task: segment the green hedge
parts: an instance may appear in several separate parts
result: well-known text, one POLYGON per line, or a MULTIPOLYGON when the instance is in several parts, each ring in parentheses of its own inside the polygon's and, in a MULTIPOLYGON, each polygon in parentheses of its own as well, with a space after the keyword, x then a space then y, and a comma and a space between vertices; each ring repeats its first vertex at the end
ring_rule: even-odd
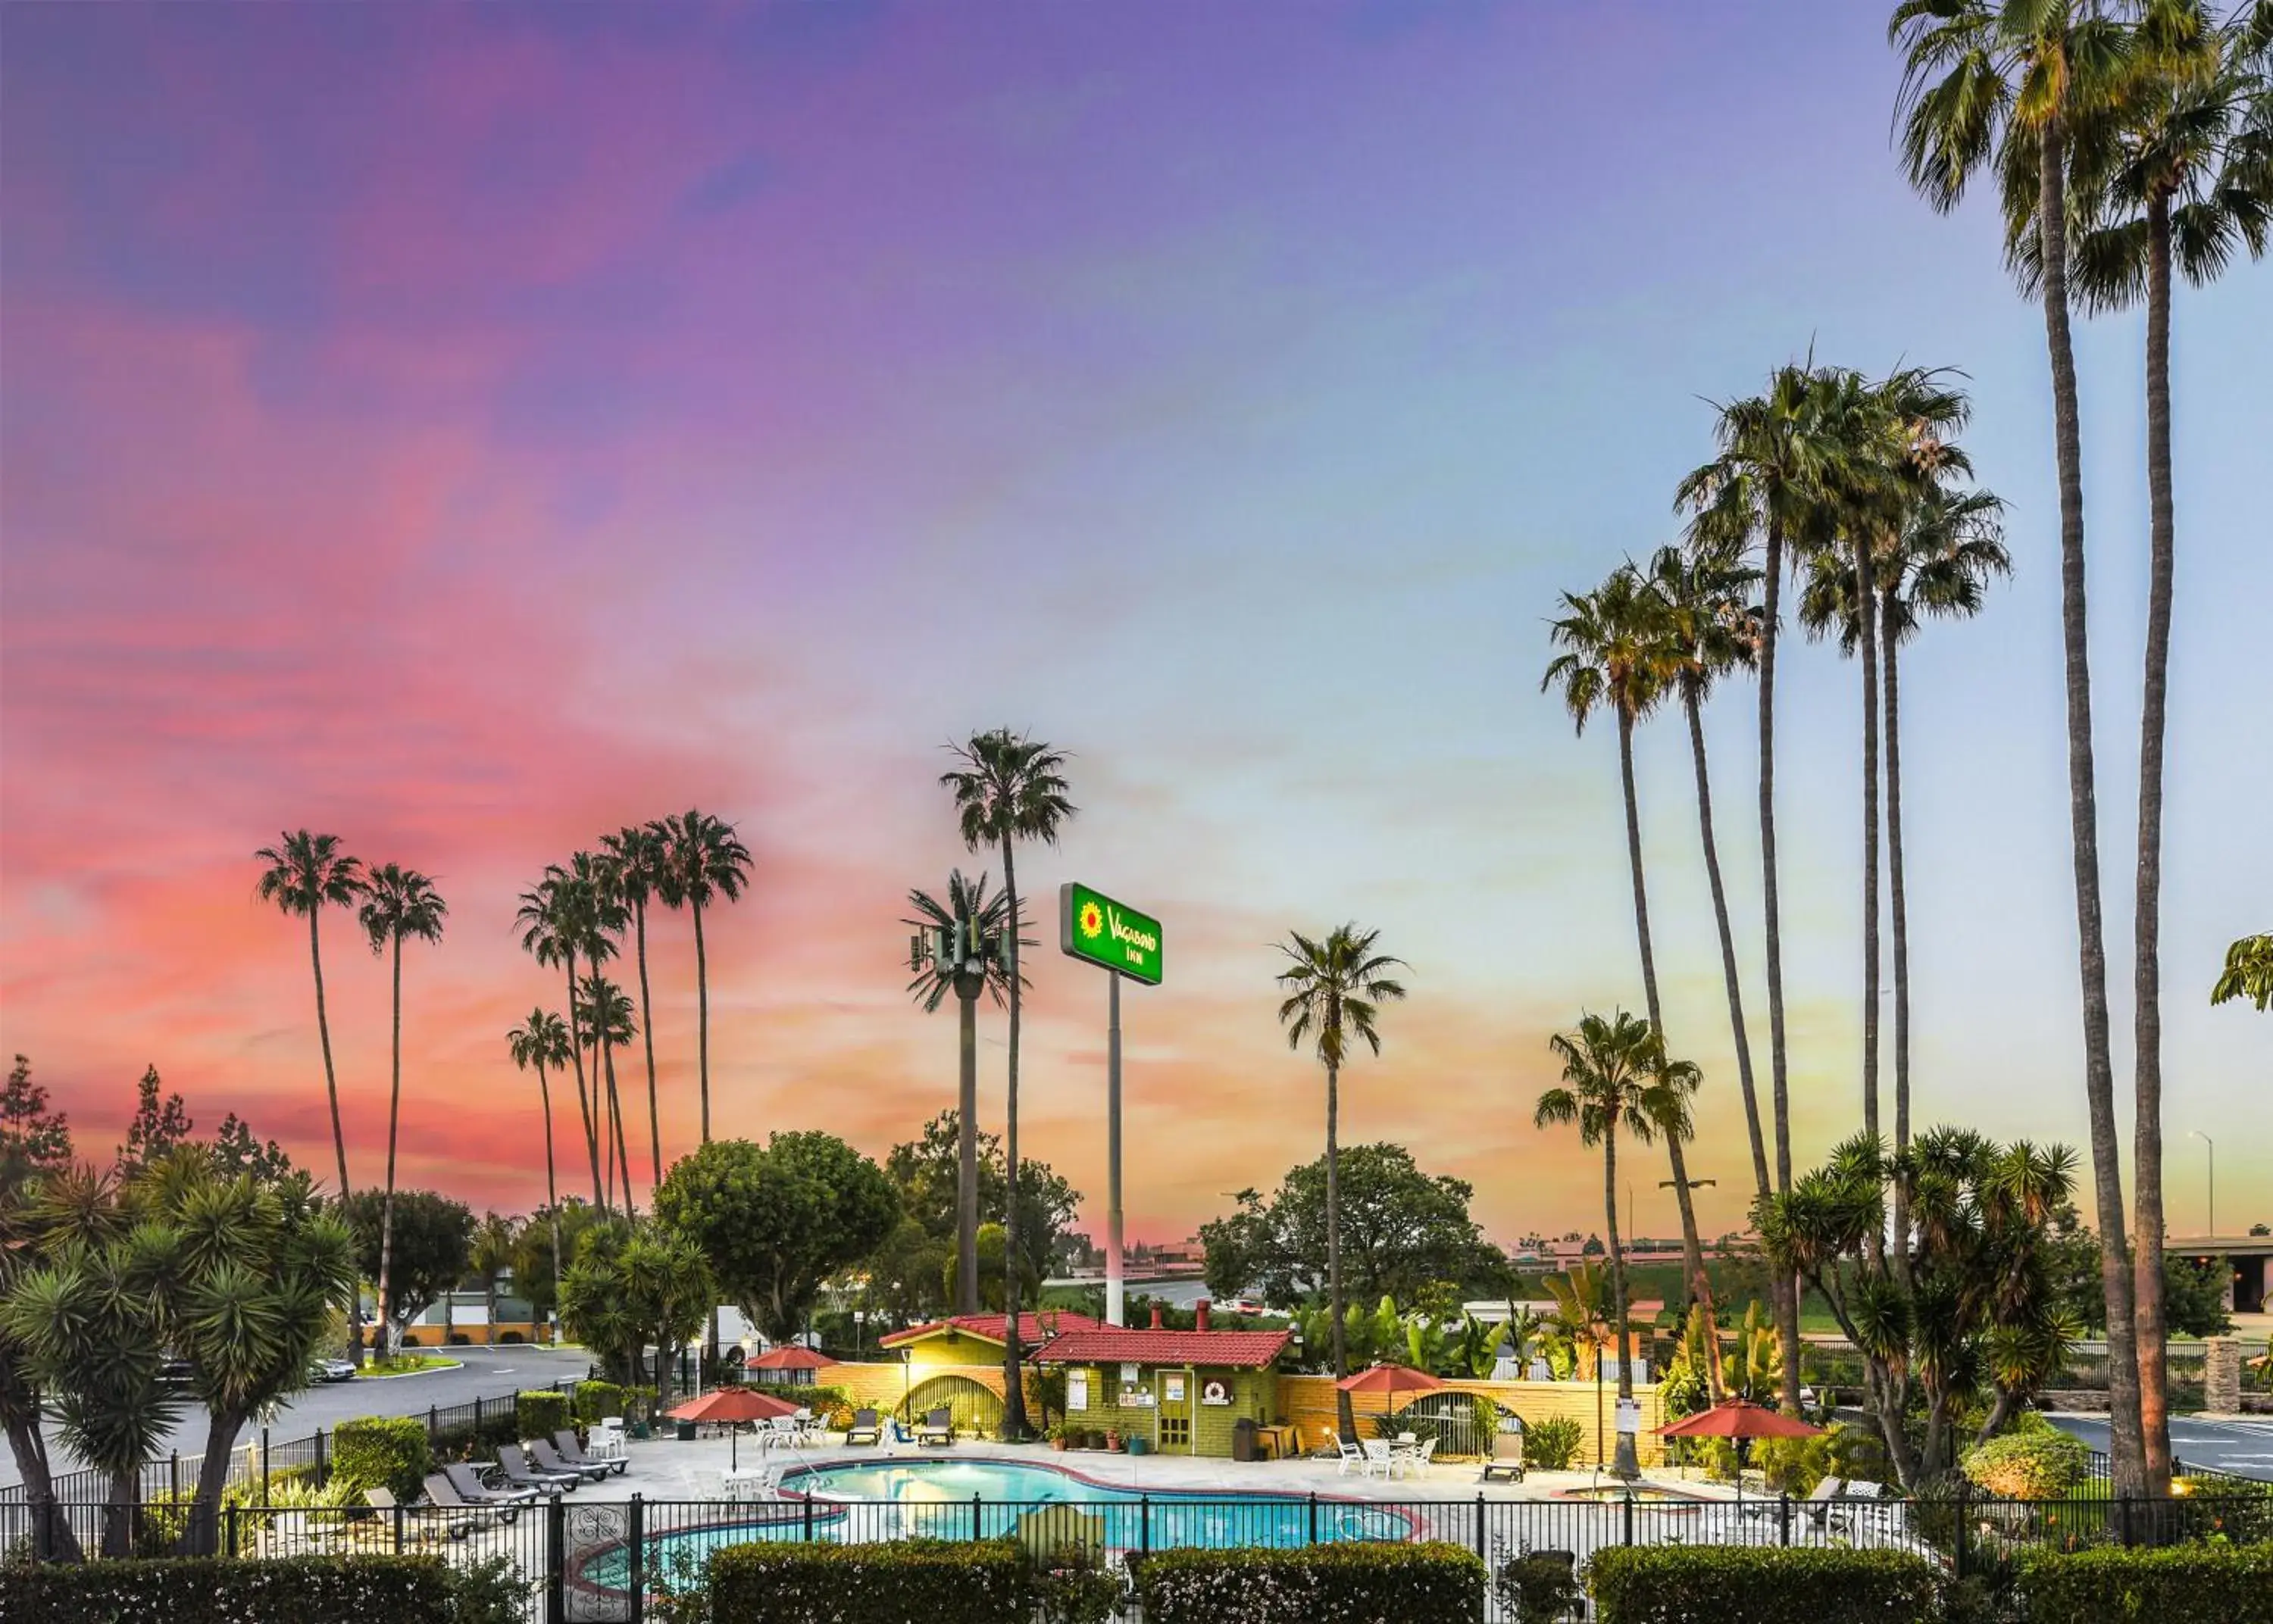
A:
POLYGON ((915 1539, 869 1545, 741 1545, 720 1548, 709 1559, 710 1624, 904 1624, 913 1619, 927 1624, 992 1624, 1027 1616, 1034 1605, 1029 1561, 1019 1546, 1008 1541, 961 1542, 915 1539))
POLYGON ((854 1410, 859 1407, 848 1389, 835 1386, 775 1383, 753 1381, 744 1384, 751 1389, 810 1409, 815 1415, 823 1418, 829 1426, 841 1430, 849 1425, 854 1410))
POLYGON ((1483 1561, 1465 1547, 1443 1543, 1402 1544, 1341 1543, 1294 1549, 1172 1550, 1131 1560, 1146 1624, 1405 1624, 1408 1620, 1482 1618, 1488 1573, 1483 1561))
POLYGON ((597 1381, 585 1381, 578 1383, 574 1390, 574 1413, 580 1422, 589 1425, 609 1416, 626 1415, 625 1405, 627 1389, 618 1384, 597 1381))
POLYGON ((2174 1624, 2273 1624, 2273 1545, 2200 1545, 2155 1549, 2097 1548, 2071 1554, 2022 1553, 2015 1583, 2030 1624, 2112 1624, 2131 1620, 2174 1624))
POLYGON ((1939 1585, 1937 1568, 1917 1557, 1898 1552, 1699 1545, 1613 1547, 1598 1550, 1588 1564, 1587 1577, 1602 1624, 1695 1624, 1699 1620, 1724 1620, 1731 1624, 1827 1624, 1834 1620, 1872 1620, 1873 1624, 1925 1624, 1939 1617, 1939 1585))
POLYGON ((332 1474, 335 1479, 343 1478, 356 1490, 386 1486, 403 1503, 410 1503, 420 1493, 424 1478, 433 1470, 432 1455, 424 1421, 415 1418, 364 1418, 340 1422, 332 1433, 332 1474))
POLYGON ((34 1620, 40 1624, 119 1624, 120 1620, 165 1620, 169 1624, 431 1624, 454 1616, 455 1587, 444 1563, 433 1557, 356 1555, 260 1560, 214 1559, 111 1560, 78 1564, 0 1565, 0 1619, 34 1620))
POLYGON ((567 1395, 550 1390, 524 1390, 516 1395, 516 1424, 523 1439, 549 1438, 556 1432, 568 1428, 574 1423, 570 1403, 567 1395))

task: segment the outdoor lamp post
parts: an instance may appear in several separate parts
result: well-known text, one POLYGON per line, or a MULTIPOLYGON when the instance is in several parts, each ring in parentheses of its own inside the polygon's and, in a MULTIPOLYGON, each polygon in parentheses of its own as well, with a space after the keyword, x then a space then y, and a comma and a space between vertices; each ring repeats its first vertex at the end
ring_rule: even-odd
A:
POLYGON ((2215 1219, 2215 1142, 2210 1135, 2200 1130, 2189 1130, 2189 1136, 2202 1140, 2208 1151, 2208 1197, 2207 1233, 2214 1237, 2217 1232, 2215 1219))
POLYGON ((852 1313, 856 1329, 855 1351, 856 1363, 859 1360, 864 1346, 865 1322, 868 1313, 865 1308, 855 1308, 852 1313))

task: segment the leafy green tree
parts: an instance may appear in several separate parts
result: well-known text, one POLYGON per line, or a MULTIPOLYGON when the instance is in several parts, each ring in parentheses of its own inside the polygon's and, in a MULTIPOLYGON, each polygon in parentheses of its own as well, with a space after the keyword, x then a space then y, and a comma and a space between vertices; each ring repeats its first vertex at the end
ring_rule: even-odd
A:
MULTIPOLYGON (((956 1257, 960 1209, 962 1129, 960 1112, 948 1110, 926 1122, 917 1139, 894 1146, 883 1163, 884 1172, 899 1194, 904 1220, 914 1220, 946 1258, 956 1257)), ((1021 1285, 1046 1278, 1079 1209, 1082 1195, 1047 1164, 1026 1158, 1020 1163, 1018 1240, 1021 1285)), ((973 1134, 978 1205, 984 1211, 1003 1211, 1008 1187, 1007 1158, 999 1135, 973 1134)), ((951 1291, 923 1298, 927 1307, 943 1309, 955 1298, 951 1291)), ((896 1231, 884 1244, 889 1247, 902 1244, 896 1231)))
POLYGON ((2199 1259, 2165 1254, 2164 1291, 2171 1335, 2196 1338, 2225 1334, 2232 1329, 2231 1264, 2223 1258, 2199 1259))
MULTIPOLYGON (((1014 926, 1006 935, 1008 1003, 1005 1141, 1010 1186, 1020 1188, 1018 1125, 1023 979, 1019 968, 1019 930, 1024 920, 1016 881, 1015 850, 1023 841, 1056 846, 1062 827, 1076 815, 1064 771, 1067 756, 1048 745, 1003 728, 973 735, 966 743, 950 747, 957 763, 941 780, 955 799, 960 833, 969 850, 1000 849, 1003 863, 1005 909, 1014 926)), ((1016 1276, 1012 1276, 1004 1359, 1006 1396, 1001 1426, 1006 1439, 1021 1441, 1031 1431, 1025 1413, 1016 1276)), ((1005 1209, 1006 1248, 1014 1255, 1021 1251, 1019 1216, 1015 1202, 1005 1209)))
POLYGON ((62 1171, 72 1158, 67 1114, 49 1109, 48 1089, 32 1081, 29 1059, 19 1052, 0 1095, 0 1190, 26 1190, 34 1176, 62 1171))
POLYGON ((2222 973, 2211 993, 2213 1006, 2239 999, 2249 999, 2261 1013, 2273 1008, 2273 932, 2239 939, 2230 947, 2222 973))
POLYGON ((663 826, 654 823, 626 827, 601 839, 601 859, 614 893, 631 909, 639 987, 637 1027, 642 1037, 647 1074, 652 1165, 651 1188, 663 1179, 658 1098, 651 1022, 651 1000, 648 965, 646 912, 648 902, 659 897, 666 884, 668 847, 663 826))
POLYGON ((132 1177, 191 1140, 195 1126, 178 1092, 161 1096, 161 1081, 156 1067, 152 1064, 139 1081, 137 1108, 130 1121, 126 1140, 117 1154, 117 1169, 122 1178, 132 1177))
POLYGON ((390 863, 369 872, 357 916, 374 954, 388 953, 391 959, 392 1007, 391 1088, 387 1153, 380 1228, 381 1242, 377 1282, 381 1325, 399 1329, 400 1319, 391 1310, 390 1292, 394 1200, 401 1074, 401 945, 406 937, 439 944, 448 909, 426 876, 390 863))
POLYGON ((746 1140, 715 1141, 672 1165, 654 1199, 658 1219, 694 1240, 714 1272, 719 1287, 772 1340, 785 1340, 799 1332, 824 1281, 869 1256, 892 1232, 901 1215, 897 1193, 878 1165, 832 1134, 809 1132, 774 1134, 764 1147, 746 1140))
POLYGON ((959 869, 951 872, 944 905, 921 890, 911 890, 910 902, 918 917, 904 922, 922 932, 911 953, 916 975, 907 990, 928 1014, 951 995, 958 1005, 959 1089, 956 1231, 957 1264, 956 1313, 975 1313, 979 1298, 977 1243, 979 1208, 976 1009, 980 996, 988 992, 1001 1007, 1009 976, 1008 901, 1004 894, 988 897, 986 875, 970 880, 959 869))
POLYGON ((216 1171, 226 1179, 245 1174, 259 1184, 274 1184, 293 1177, 295 1171, 288 1155, 275 1140, 260 1141, 248 1124, 232 1112, 224 1117, 211 1149, 216 1171))
POLYGON ((585 1233, 604 1221, 597 1209, 573 1195, 563 1202, 539 1209, 520 1226, 513 1266, 516 1294, 529 1300, 539 1321, 558 1310, 558 1283, 566 1272, 556 1265, 556 1258, 574 1261, 585 1233))
POLYGON ((469 1262, 471 1273, 481 1279, 484 1291, 487 1345, 494 1346, 498 1339, 497 1301, 499 1277, 513 1271, 519 1251, 519 1229, 510 1218, 491 1211, 485 1214, 474 1231, 469 1247, 469 1262))
POLYGON ((662 845, 661 865, 656 872, 656 894, 670 908, 687 907, 692 916, 697 957, 699 1066, 701 1141, 708 1145, 711 1138, 708 1030, 707 955, 702 910, 722 898, 729 903, 739 900, 749 879, 754 860, 732 826, 712 814, 694 809, 662 820, 658 832, 662 845))
POLYGON ((523 947, 540 966, 564 968, 567 983, 571 1063, 574 1066, 592 1183, 592 1205, 604 1211, 601 1151, 605 1123, 597 1105, 597 1078, 589 1092, 583 1066, 577 968, 580 962, 594 969, 613 955, 626 917, 609 885, 606 872, 590 853, 578 852, 566 865, 551 864, 536 885, 521 895, 516 918, 523 947))
POLYGON ((547 1176, 547 1228, 551 1239, 551 1276, 557 1279, 568 1254, 562 1253, 559 1215, 560 1205, 555 1174, 554 1141, 547 1074, 548 1068, 565 1069, 571 1056, 571 1041, 566 1022, 537 1006, 521 1024, 507 1033, 508 1051, 517 1069, 536 1071, 538 1078, 544 1124, 547 1176))
POLYGON ((71 1145, 66 1116, 50 1109, 46 1089, 32 1081, 29 1060, 19 1053, 0 1096, 0 1426, 4 1425, 37 1538, 53 1537, 56 1548, 43 1553, 74 1560, 80 1553, 65 1519, 49 1515, 56 1499, 37 1381, 28 1365, 27 1350, 9 1333, 4 1306, 20 1278, 38 1262, 35 1246, 43 1231, 40 1201, 46 1181, 71 1171, 71 1145))
MULTIPOLYGON (((1377 1022, 1381 1004, 1403 999, 1407 989, 1388 973, 1406 962, 1375 951, 1378 930, 1362 930, 1353 921, 1317 939, 1292 931, 1279 949, 1290 962, 1276 977, 1284 994, 1277 1014, 1292 1050, 1309 1038, 1326 1080, 1325 1191, 1325 1246, 1333 1346, 1333 1373, 1338 1380, 1347 1373, 1339 1148, 1339 1076, 1353 1038, 1362 1040, 1377 1057, 1381 1044, 1377 1022)), ((1343 1440, 1356 1437, 1349 1394, 1338 1390, 1338 1418, 1343 1440)))
POLYGON ((362 862, 343 851, 338 836, 304 830, 281 833, 278 845, 260 849, 253 856, 265 865, 258 887, 258 895, 289 917, 304 917, 308 922, 319 1036, 335 1152, 339 1195, 343 1198, 351 1191, 328 1026, 319 947, 319 917, 326 907, 352 908, 360 899, 364 881, 362 862))
POLYGON ((1896 110, 1902 163, 1910 183, 1939 212, 1955 208, 1973 176, 1995 169, 2010 243, 2033 225, 2037 240, 2032 283, 2044 313, 2052 381, 2059 495, 2071 836, 2077 911, 2085 1084, 2109 1327, 2111 1456, 2115 1492, 2136 1496, 2161 1487, 2149 1478, 2112 1078, 2092 735, 2079 399, 2071 332, 2067 182, 2074 131, 2113 99, 2127 70, 2130 40, 2122 25, 2089 0, 1901 0, 1891 17, 1888 36, 1905 58, 1896 110))
POLYGON ((620 1376, 635 1381, 650 1373, 664 1406, 670 1403, 672 1354, 699 1331, 718 1292, 712 1269, 693 1237, 655 1219, 634 1224, 613 1217, 596 1224, 582 1239, 577 1258, 560 1283, 559 1311, 564 1327, 620 1376), (644 1350, 651 1344, 656 1351, 652 1373, 644 1366, 644 1350))
POLYGON ((391 1294, 382 1298, 381 1333, 389 1347, 398 1346, 404 1328, 466 1277, 471 1269, 470 1252, 476 1220, 469 1206, 436 1193, 407 1188, 394 1193, 392 1228, 386 1227, 386 1210, 381 1192, 360 1191, 345 1204, 345 1216, 355 1242, 355 1262, 365 1278, 376 1278, 384 1249, 391 1239, 391 1294))

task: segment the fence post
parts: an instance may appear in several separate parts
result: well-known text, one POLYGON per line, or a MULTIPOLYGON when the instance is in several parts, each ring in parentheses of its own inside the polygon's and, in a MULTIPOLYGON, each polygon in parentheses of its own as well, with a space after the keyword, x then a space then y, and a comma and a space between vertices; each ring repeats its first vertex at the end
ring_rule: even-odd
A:
POLYGON ((979 1493, 974 1493, 971 1499, 972 1519, 971 1527, 971 1538, 974 1543, 983 1538, 982 1523, 982 1499, 979 1493))
POLYGON ((1308 1542, 1314 1545, 1317 1543, 1318 1532, 1318 1501, 1317 1493, 1314 1490, 1309 1493, 1308 1501, 1308 1542))
POLYGON ((316 1454, 316 1481, 319 1487, 327 1486, 329 1467, 326 1432, 319 1426, 315 1434, 316 1454))
POLYGON ((802 1496, 802 1538, 809 1544, 814 1537, 814 1495, 809 1491, 802 1496))
MULTIPOLYGON (((641 1494, 634 1490, 630 1498, 627 1518, 628 1588, 632 1624, 638 1624, 644 1615, 645 1579, 644 1562, 644 1501, 641 1494)), ((557 1504, 560 1497, 557 1494, 552 1497, 557 1504)))
POLYGON ((1793 1523, 1793 1508, 1791 1497, 1787 1490, 1779 1495, 1779 1544, 1787 1547, 1790 1545, 1793 1523))
POLYGON ((261 1478, 262 1501, 264 1505, 271 1504, 270 1429, 265 1424, 261 1430, 261 1478))
MULTIPOLYGON (((1149 1554, 1151 1550, 1150 1531, 1150 1498, 1148 1493, 1140 1497, 1140 1553, 1149 1554)), ((1313 1507, 1313 1515, 1315 1518, 1315 1501, 1313 1507)))
POLYGON ((1630 1487, 1623 1501, 1623 1544, 1627 1546, 1634 1545, 1634 1501, 1630 1487))
POLYGON ((484 1419, 483 1400, 477 1394, 473 1401, 474 1415, 474 1433, 477 1440, 481 1437, 484 1419))
POLYGON ((226 1534, 226 1552, 228 1556, 233 1559, 238 1555, 238 1508, 234 1502, 225 1508, 226 1534))
POLYGON ((177 1448, 170 1454, 169 1471, 169 1499, 179 1500, 179 1453, 177 1448))
POLYGON ((564 1574, 567 1554, 565 1543, 565 1513, 562 1497, 555 1494, 550 1498, 547 1508, 547 1595, 545 1616, 548 1624, 558 1624, 565 1616, 564 1574))
POLYGON ((1480 1490, 1476 1496, 1476 1523, 1474 1549, 1479 1560, 1488 1561, 1486 1526, 1486 1497, 1480 1490))
POLYGON ((404 1544, 405 1508, 398 1501, 393 1508, 393 1532, 394 1553, 399 1555, 402 1553, 404 1544))
POLYGON ((1967 1576, 1969 1520, 1966 1505, 1967 1483, 1962 1478, 1956 1486, 1954 1502, 1955 1527, 1954 1543, 1953 1563, 1954 1577, 1962 1581, 1967 1576))
POLYGON ((437 1407, 430 1404, 428 1425, 430 1448, 436 1442, 439 1433, 439 1418, 437 1407))

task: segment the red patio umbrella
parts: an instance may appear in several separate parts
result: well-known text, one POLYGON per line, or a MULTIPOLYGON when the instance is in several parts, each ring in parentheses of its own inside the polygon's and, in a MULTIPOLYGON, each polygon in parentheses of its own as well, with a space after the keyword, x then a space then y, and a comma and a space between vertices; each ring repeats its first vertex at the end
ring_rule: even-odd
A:
POLYGON ((671 1418, 683 1421, 727 1424, 730 1427, 730 1467, 738 1465, 738 1432, 731 1430, 743 1422, 769 1419, 795 1414, 798 1407, 775 1396, 731 1386, 716 1389, 686 1403, 667 1412, 671 1418))
POLYGON ((815 1350, 796 1345, 782 1345, 747 1359, 746 1368, 751 1371, 813 1371, 835 1365, 837 1361, 815 1350))
POLYGON ((1444 1388, 1446 1383, 1429 1373, 1395 1363, 1377 1364, 1339 1381, 1337 1388, 1354 1395, 1362 1393, 1380 1393, 1385 1395, 1384 1415, 1394 1412, 1396 1394, 1399 1389, 1417 1392, 1444 1388))
POLYGON ((1804 1439, 1822 1434, 1824 1429, 1746 1400, 1729 1400, 1658 1428, 1661 1437, 1707 1437, 1732 1439, 1737 1442, 1738 1463, 1737 1483, 1741 1499, 1743 1468, 1749 1441, 1760 1438, 1804 1439))

